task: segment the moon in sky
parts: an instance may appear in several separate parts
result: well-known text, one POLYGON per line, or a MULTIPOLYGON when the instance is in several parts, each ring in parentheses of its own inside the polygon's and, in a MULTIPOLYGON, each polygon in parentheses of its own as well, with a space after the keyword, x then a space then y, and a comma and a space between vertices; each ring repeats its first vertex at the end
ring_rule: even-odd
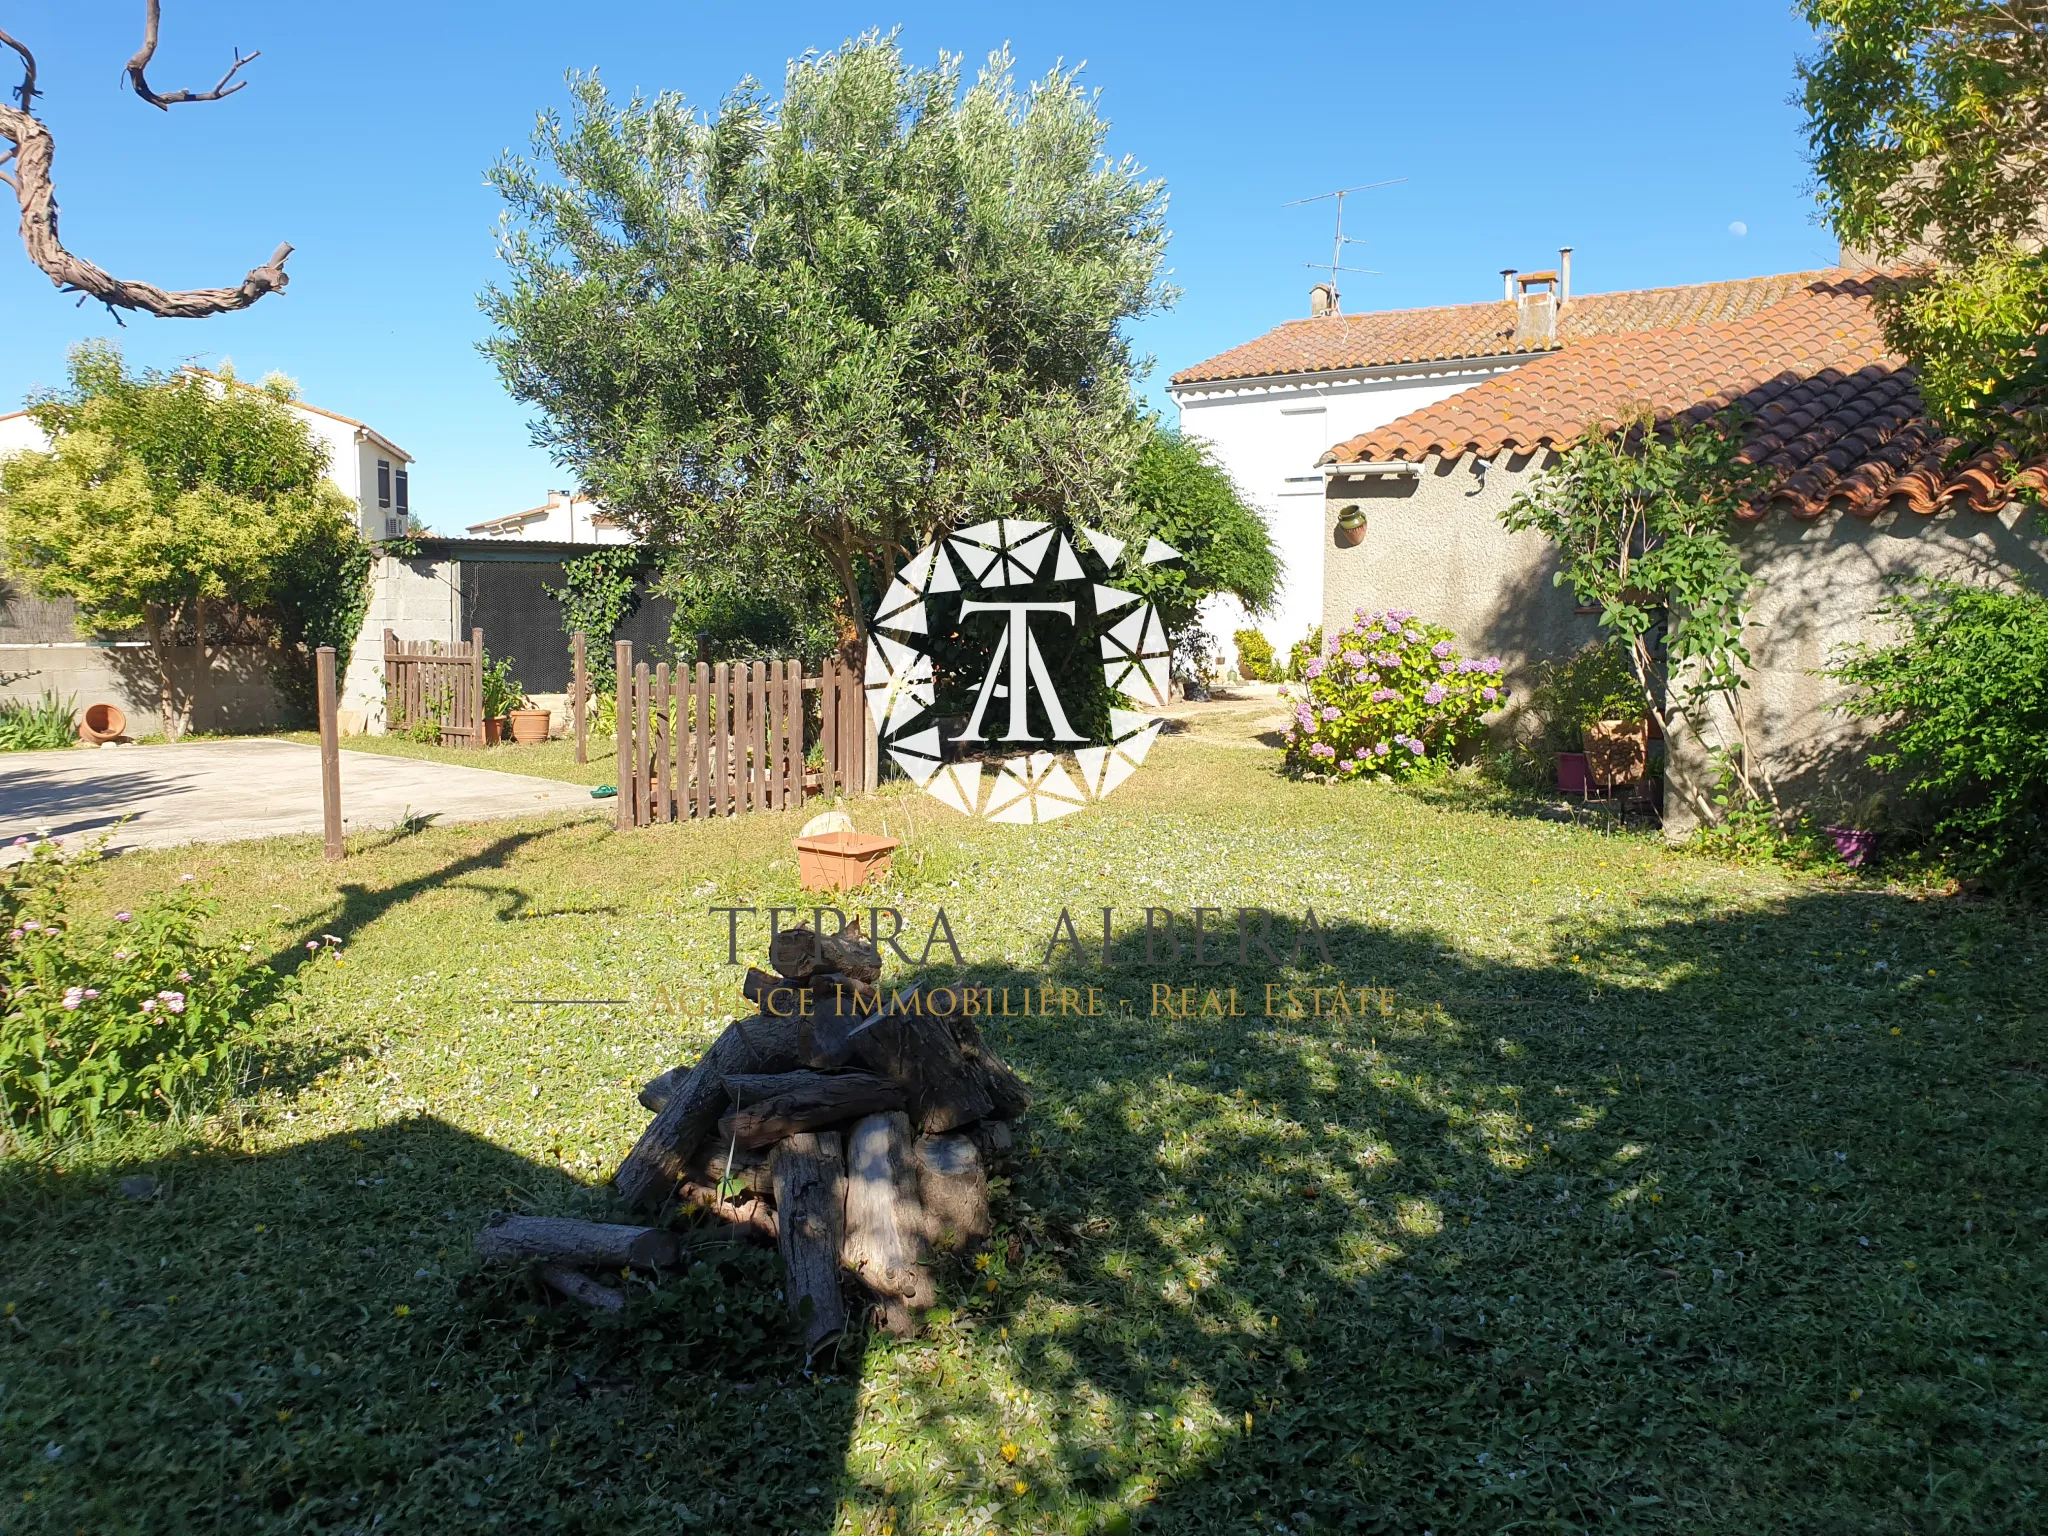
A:
POLYGON ((1738 238, 1746 235, 1748 231, 1746 223, 1739 220, 1730 223, 1728 227, 1730 234, 1738 238))

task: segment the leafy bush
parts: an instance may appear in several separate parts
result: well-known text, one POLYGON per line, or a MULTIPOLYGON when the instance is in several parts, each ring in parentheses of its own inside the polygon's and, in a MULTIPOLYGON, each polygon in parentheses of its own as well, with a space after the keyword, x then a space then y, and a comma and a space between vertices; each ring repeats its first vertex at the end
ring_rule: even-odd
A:
POLYGON ((184 883, 137 913, 117 912, 106 932, 84 932, 75 921, 76 876, 97 855, 67 856, 45 841, 22 863, 0 873, 0 1125, 38 1128, 49 1135, 92 1126, 111 1111, 159 1115, 192 1105, 206 1086, 225 1091, 236 1055, 259 1045, 289 1006, 295 982, 254 958, 251 943, 210 939, 204 930, 215 906, 184 883))
POLYGON ((1323 649, 1323 633, 1321 625, 1311 628, 1305 636, 1290 648, 1284 681, 1300 683, 1307 680, 1309 664, 1321 657, 1323 649))
POLYGON ((1477 728, 1480 717, 1506 700, 1498 657, 1470 660, 1457 656, 1450 630, 1421 622, 1405 609, 1370 615, 1360 610, 1353 624, 1337 634, 1328 654, 1304 662, 1305 685, 1298 690, 1294 719, 1286 734, 1286 760, 1291 773, 1329 777, 1404 777, 1445 756, 1477 728))
POLYGON ((45 690, 38 701, 0 700, 0 751, 54 749, 73 745, 77 738, 75 697, 59 698, 53 691, 45 690))
POLYGON ((1594 643, 1562 662, 1549 663, 1543 668, 1531 703, 1555 734, 1561 751, 1584 751, 1584 728, 1604 720, 1641 721, 1649 717, 1648 703, 1625 642, 1594 643))
MULTIPOLYGON (((485 718, 496 718, 527 705, 527 694, 512 673, 515 658, 504 657, 492 662, 486 653, 482 679, 483 711, 485 718)), ((438 740, 438 722, 434 739, 438 740)))
POLYGON ((1276 681, 1275 656, 1270 642, 1261 631, 1255 628, 1237 630, 1234 635, 1239 677, 1249 681, 1276 681))
POLYGON ((590 554, 562 564, 563 587, 544 586, 544 590, 561 604, 563 634, 568 637, 580 630, 586 635, 586 666, 593 693, 611 692, 615 685, 613 640, 617 627, 638 608, 640 600, 639 580, 647 559, 642 549, 631 544, 598 548, 590 554))
POLYGON ((1933 814, 1932 841, 1965 868, 2015 886, 2038 883, 2048 871, 2048 599, 2027 590, 1995 591, 1949 583, 1929 583, 1886 604, 1883 613, 1903 625, 1904 636, 1891 645, 1858 647, 1837 659, 1828 675, 1859 690, 1846 709, 1854 715, 1885 721, 1869 763, 1876 770, 1906 769, 1909 793, 1925 797, 1933 814))

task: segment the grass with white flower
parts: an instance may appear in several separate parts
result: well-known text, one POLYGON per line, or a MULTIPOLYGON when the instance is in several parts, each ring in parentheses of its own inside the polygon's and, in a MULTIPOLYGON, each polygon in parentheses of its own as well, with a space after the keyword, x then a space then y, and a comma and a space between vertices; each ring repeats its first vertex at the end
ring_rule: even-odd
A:
POLYGON ((1733 867, 1542 820, 1433 804, 1390 786, 1297 784, 1211 721, 1097 809, 1035 830, 969 824, 928 800, 893 792, 854 807, 861 825, 906 841, 885 895, 920 942, 943 904, 976 979, 1102 989, 1101 1014, 999 1019, 996 1038, 1040 1095, 989 1252, 942 1266, 943 1307, 922 1339, 854 1338, 809 1377, 781 1308, 774 1255, 720 1246, 602 1321, 474 1264, 470 1238, 492 1208, 617 1215, 603 1182, 644 1121, 636 1085, 706 1043, 737 1003, 718 906, 795 906, 794 814, 620 834, 600 821, 534 821, 365 835, 336 868, 306 839, 124 857, 91 875, 87 917, 103 922, 190 873, 284 965, 327 932, 346 946, 306 971, 300 1019, 240 1106, 206 1121, 16 1148, 0 1178, 0 1530, 847 1532, 2037 1530, 2048 1440, 2043 922, 2036 913, 1880 883, 1733 867), (1333 963, 1276 924, 1277 959, 1237 959, 1237 906, 1322 918, 1333 963), (1145 906, 1209 915, 1205 956, 1143 962, 1145 906), (1042 952, 1061 906, 1094 943, 1109 905, 1122 967, 1042 952), (1267 986, 1301 997, 1303 1017, 1264 1017, 1267 986), (1156 985, 1184 1016, 1151 1016, 1156 985))

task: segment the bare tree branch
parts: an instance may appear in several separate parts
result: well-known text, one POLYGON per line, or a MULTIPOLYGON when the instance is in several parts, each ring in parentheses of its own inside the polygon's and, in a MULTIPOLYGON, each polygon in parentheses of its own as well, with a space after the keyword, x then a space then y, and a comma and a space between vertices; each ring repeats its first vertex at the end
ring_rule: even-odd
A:
POLYGON ((200 93, 183 90, 160 96, 147 83, 145 72, 158 46, 160 21, 160 0, 145 0, 145 35, 142 45, 126 64, 125 71, 137 95, 143 100, 165 111, 174 104, 216 101, 243 88, 247 81, 230 84, 236 74, 247 64, 260 56, 260 50, 243 58, 237 49, 234 63, 210 92, 200 93))
MULTIPOLYGON (((14 92, 20 108, 0 107, 0 138, 12 143, 12 153, 0 154, 0 166, 14 162, 13 175, 0 172, 0 181, 14 190, 21 210, 20 234, 28 255, 59 289, 105 304, 118 320, 120 310, 137 310, 165 318, 200 318, 247 308, 267 294, 284 291, 289 281, 283 265, 294 247, 282 242, 266 263, 251 270, 237 287, 168 291, 146 283, 115 278, 96 265, 66 250, 60 239, 52 173, 55 146, 47 126, 32 113, 36 91, 36 64, 30 50, 2 31, 0 42, 19 55, 25 68, 22 82, 14 92)), ((183 91, 160 97, 149 88, 144 73, 158 43, 161 0, 147 0, 144 45, 130 60, 126 70, 139 96, 164 110, 174 103, 219 100, 247 82, 230 83, 235 73, 256 56, 240 57, 211 93, 196 94, 183 91)))
POLYGON ((38 93, 35 87, 36 73, 36 64, 32 54, 24 45, 3 31, 0 31, 0 41, 20 55, 24 63, 24 78, 16 92, 22 111, 31 111, 33 99, 38 93))

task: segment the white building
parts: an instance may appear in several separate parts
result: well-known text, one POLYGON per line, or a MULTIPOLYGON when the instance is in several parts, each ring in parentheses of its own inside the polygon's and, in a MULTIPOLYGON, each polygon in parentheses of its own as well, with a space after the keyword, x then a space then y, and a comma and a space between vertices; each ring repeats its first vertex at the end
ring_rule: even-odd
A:
POLYGON ((576 491, 550 490, 545 505, 468 526, 465 532, 473 538, 497 540, 575 544, 622 544, 634 542, 630 533, 592 499, 576 491))
MULTIPOLYGON (((300 401, 288 405, 329 453, 328 478, 358 505, 358 527, 365 539, 379 540, 405 533, 411 516, 409 473, 412 457, 367 424, 300 401)), ((23 450, 46 451, 49 439, 26 411, 0 416, 0 456, 23 450)), ((194 368, 193 373, 218 383, 219 376, 194 368)))
MULTIPOLYGON (((1324 453, 1332 447, 1588 337, 1735 320, 1788 298, 1816 275, 1801 273, 1681 287, 1574 296, 1570 291, 1570 248, 1565 248, 1554 271, 1503 271, 1501 301, 1344 316, 1326 284, 1312 289, 1310 317, 1286 322, 1263 336, 1175 374, 1168 390, 1179 407, 1183 432, 1211 441, 1220 461, 1269 522, 1285 566, 1280 604, 1260 625, 1280 653, 1323 621, 1324 453)), ((1205 616, 1221 650, 1230 655, 1229 635, 1246 621, 1226 599, 1205 616)), ((1415 473, 1415 466, 1386 466, 1386 473, 1415 473)))

